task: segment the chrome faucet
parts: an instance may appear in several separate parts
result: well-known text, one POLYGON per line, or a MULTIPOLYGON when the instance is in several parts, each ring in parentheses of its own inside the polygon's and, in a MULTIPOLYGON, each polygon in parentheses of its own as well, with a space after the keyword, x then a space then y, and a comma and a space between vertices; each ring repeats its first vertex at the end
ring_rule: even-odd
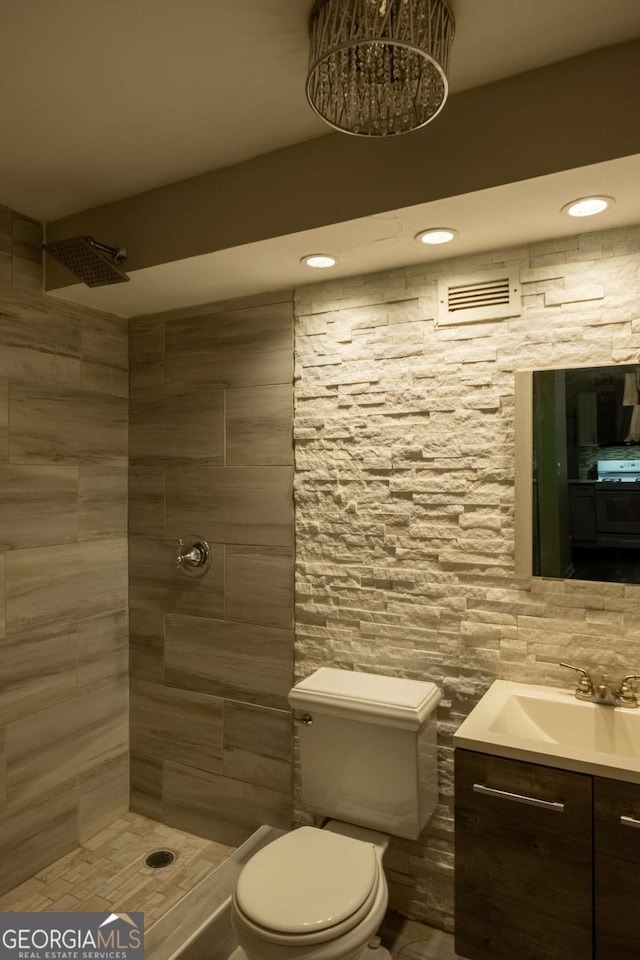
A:
POLYGON ((620 683, 620 687, 616 689, 611 686, 607 673, 602 675, 596 687, 589 671, 583 668, 562 662, 561 666, 577 671, 580 675, 575 693, 575 697, 579 700, 604 705, 617 707, 636 708, 640 705, 634 682, 640 679, 640 675, 626 675, 620 683))
POLYGON ((601 677, 600 682, 596 687, 594 700, 598 703, 603 705, 618 706, 618 691, 613 690, 609 682, 609 678, 607 674, 603 674, 601 677))

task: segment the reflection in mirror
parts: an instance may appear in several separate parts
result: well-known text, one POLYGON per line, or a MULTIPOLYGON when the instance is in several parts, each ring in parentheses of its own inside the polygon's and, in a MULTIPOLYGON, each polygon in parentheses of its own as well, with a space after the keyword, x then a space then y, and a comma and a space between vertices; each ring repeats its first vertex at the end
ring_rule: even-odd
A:
POLYGON ((539 576, 640 583, 640 365, 617 365, 579 369, 535 371, 532 376, 532 573, 539 576))

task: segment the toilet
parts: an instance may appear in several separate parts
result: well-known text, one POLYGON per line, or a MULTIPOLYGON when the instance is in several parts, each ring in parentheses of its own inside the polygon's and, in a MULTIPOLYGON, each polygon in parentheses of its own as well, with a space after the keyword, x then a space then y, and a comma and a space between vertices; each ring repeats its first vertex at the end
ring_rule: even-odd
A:
POLYGON ((390 956, 375 937, 388 905, 388 891, 382 861, 391 834, 415 840, 432 814, 437 801, 437 766, 435 709, 442 693, 431 683, 323 667, 291 689, 288 700, 294 711, 299 742, 303 804, 323 827, 304 826, 287 833, 256 853, 242 869, 233 895, 231 921, 237 940, 250 960, 382 960, 390 956))

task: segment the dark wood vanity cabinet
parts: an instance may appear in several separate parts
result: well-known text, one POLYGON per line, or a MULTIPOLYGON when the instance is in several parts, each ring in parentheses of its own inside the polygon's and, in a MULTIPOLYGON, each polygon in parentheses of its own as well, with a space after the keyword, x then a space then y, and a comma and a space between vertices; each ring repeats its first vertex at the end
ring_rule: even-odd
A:
POLYGON ((594 920, 595 956, 598 960, 640 956, 640 936, 637 929, 638 916, 636 912, 640 906, 640 875, 637 868, 640 863, 640 785, 594 777, 594 888, 596 909, 594 920))
POLYGON ((455 910, 456 954, 468 960, 608 960, 640 957, 636 910, 640 905, 640 785, 457 749, 455 755, 455 910))
POLYGON ((637 931, 637 911, 640 903, 640 785, 457 749, 455 767, 456 881, 456 954, 469 960, 608 960, 640 958, 640 936, 637 931))
POLYGON ((592 912, 592 777, 537 765, 456 749, 455 774, 455 953, 469 960, 591 960, 593 955, 592 912))

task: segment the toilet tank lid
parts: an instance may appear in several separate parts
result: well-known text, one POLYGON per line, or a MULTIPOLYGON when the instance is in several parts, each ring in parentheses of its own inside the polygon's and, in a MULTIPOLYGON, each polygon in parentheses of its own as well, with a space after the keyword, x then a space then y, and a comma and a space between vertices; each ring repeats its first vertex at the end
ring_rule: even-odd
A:
POLYGON ((323 667, 296 685, 289 693, 289 702, 294 709, 331 715, 409 729, 418 729, 423 726, 441 699, 441 692, 434 683, 332 668, 323 667))

